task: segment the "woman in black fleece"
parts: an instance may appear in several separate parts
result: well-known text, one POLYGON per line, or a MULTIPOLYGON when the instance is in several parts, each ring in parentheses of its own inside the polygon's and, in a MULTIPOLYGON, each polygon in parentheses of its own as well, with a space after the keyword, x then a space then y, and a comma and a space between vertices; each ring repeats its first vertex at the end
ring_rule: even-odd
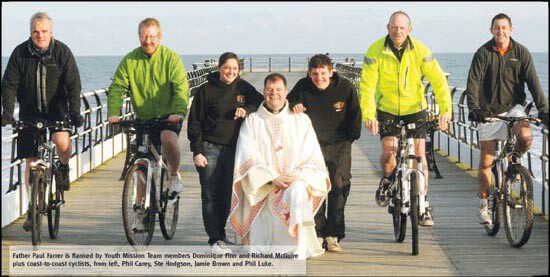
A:
POLYGON ((219 57, 219 72, 210 73, 207 77, 208 82, 200 87, 194 97, 189 114, 187 133, 196 168, 199 174, 201 186, 202 210, 204 225, 209 238, 208 242, 212 247, 212 252, 219 254, 232 252, 224 245, 226 241, 225 227, 230 208, 234 163, 235 147, 242 121, 249 114, 256 111, 263 97, 253 86, 246 81, 239 78, 240 65, 237 55, 227 51, 219 57))

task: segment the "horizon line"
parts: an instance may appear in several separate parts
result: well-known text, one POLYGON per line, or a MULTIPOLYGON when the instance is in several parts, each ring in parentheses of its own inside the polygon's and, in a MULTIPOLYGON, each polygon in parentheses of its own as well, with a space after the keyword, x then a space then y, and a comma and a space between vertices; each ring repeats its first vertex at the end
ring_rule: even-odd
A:
MULTIPOLYGON (((240 56, 247 55, 308 55, 312 54, 315 55, 315 53, 245 53, 241 54, 237 54, 240 56)), ((127 53, 123 54, 97 54, 77 55, 73 55, 76 57, 106 57, 123 56, 127 54, 127 53)), ((188 56, 197 55, 208 56, 213 55, 217 56, 221 53, 193 53, 191 54, 179 54, 182 55, 188 56)), ((432 52, 435 54, 472 54, 475 52, 432 52)), ((364 55, 364 52, 338 52, 333 53, 327 52, 332 55, 353 54, 359 54, 364 55)), ((538 53, 550 53, 548 52, 544 52, 532 51, 531 54, 538 53)), ((2 58, 8 58, 11 56, 4 56, 3 54, 2 58)))

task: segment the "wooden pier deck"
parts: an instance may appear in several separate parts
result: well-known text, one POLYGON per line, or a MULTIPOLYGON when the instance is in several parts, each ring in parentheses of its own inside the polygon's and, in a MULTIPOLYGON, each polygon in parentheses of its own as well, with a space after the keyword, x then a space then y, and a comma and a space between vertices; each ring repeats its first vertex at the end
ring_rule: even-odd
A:
MULTIPOLYGON (((494 237, 489 237, 475 219, 478 204, 476 179, 471 172, 466 172, 444 157, 437 156, 437 162, 444 179, 436 179, 431 176, 429 200, 434 209, 434 226, 430 228, 420 227, 420 256, 411 256, 410 224, 405 242, 395 243, 391 218, 386 209, 378 207, 374 202, 374 195, 381 173, 378 161, 380 148, 378 136, 371 136, 364 130, 360 140, 353 144, 352 185, 346 208, 346 238, 341 242, 343 253, 327 253, 307 261, 307 274, 313 276, 355 275, 426 276, 472 276, 476 275, 499 276, 548 275, 548 220, 536 215, 532 236, 528 243, 519 250, 508 245, 503 229, 494 237)), ((124 152, 72 184, 70 192, 66 193, 67 204, 62 208, 61 223, 58 240, 47 239, 47 227, 43 231, 43 245, 127 245, 122 225, 120 206, 123 182, 118 180, 124 160, 124 152)), ((201 215, 200 185, 189 150, 189 145, 184 127, 179 139, 182 150, 182 164, 180 169, 184 182, 185 189, 181 196, 178 230, 173 240, 165 241, 157 227, 152 245, 206 245, 207 236, 204 230, 201 215)), ((30 234, 22 230, 23 217, 2 229, 2 275, 9 275, 9 247, 13 245, 30 245, 30 234)), ((260 91, 263 87, 263 79, 268 73, 247 73, 242 77, 248 80, 260 91)), ((304 72, 284 73, 291 88, 299 78, 305 76, 304 72)))

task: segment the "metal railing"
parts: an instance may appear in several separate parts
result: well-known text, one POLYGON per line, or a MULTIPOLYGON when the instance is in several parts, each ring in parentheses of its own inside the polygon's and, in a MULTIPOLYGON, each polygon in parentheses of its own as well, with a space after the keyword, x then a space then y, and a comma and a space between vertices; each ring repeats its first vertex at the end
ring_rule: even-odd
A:
MULTIPOLYGON (((467 120, 468 110, 465 89, 457 87, 450 87, 451 95, 453 102, 453 119, 447 131, 443 132, 439 131, 435 132, 434 142, 435 149, 444 151, 447 155, 455 158, 457 163, 461 163, 466 165, 468 170, 477 169, 479 161, 479 137, 476 125, 467 120)), ((539 127, 533 125, 533 136, 541 136, 542 144, 541 152, 534 152, 533 147, 526 153, 525 157, 527 161, 526 167, 534 174, 536 183, 541 187, 535 188, 535 201, 536 207, 540 208, 542 214, 547 216, 547 199, 550 198, 548 189, 549 181, 548 167, 549 151, 548 129, 539 127)), ((359 68, 344 64, 336 63, 334 67, 339 74, 352 82, 359 91, 361 68, 359 68)), ((425 93, 428 104, 428 111, 437 111, 437 106, 431 84, 426 83, 425 93)), ((531 102, 525 106, 532 106, 531 102)))
MULTIPOLYGON (((100 89, 87 92, 81 93, 81 103, 84 109, 81 113, 84 117, 84 124, 73 133, 70 138, 72 146, 71 159, 70 163, 71 171, 70 177, 71 181, 80 178, 83 174, 94 170, 95 168, 124 150, 126 143, 118 126, 109 125, 107 121, 107 101, 108 89, 100 89), (120 141, 120 143, 114 143, 120 141)), ((2 165, 2 172, 9 170, 9 186, 15 185, 19 185, 19 189, 15 190, 20 194, 13 199, 19 203, 15 203, 9 207, 18 207, 18 215, 13 218, 9 216, 13 220, 24 213, 24 205, 20 205, 23 201, 23 196, 24 190, 20 189, 23 182, 23 160, 17 159, 16 150, 18 135, 15 131, 12 135, 2 140, 11 140, 11 155, 10 164, 6 166, 2 165)), ((187 76, 189 84, 189 96, 192 97, 200 86, 207 81, 206 76, 210 73, 217 70, 217 66, 211 66, 187 72, 187 76)), ((123 117, 132 117, 133 113, 129 96, 123 99, 123 106, 122 113, 123 117)), ((3 193, 2 197, 4 202, 5 195, 3 193)))
MULTIPOLYGON (((308 68, 310 57, 258 57, 252 58, 251 57, 242 59, 243 63, 240 68, 247 72, 271 72, 275 71, 280 72, 306 72, 308 68)), ((334 62, 340 61, 343 63, 351 64, 355 64, 355 60, 352 58, 330 58, 334 62)))

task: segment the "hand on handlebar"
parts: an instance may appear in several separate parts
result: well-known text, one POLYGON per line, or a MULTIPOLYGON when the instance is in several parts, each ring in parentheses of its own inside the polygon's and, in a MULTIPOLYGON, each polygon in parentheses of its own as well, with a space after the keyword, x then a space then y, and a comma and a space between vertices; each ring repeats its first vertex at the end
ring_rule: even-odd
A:
POLYGON ((549 113, 539 112, 538 117, 542 122, 542 123, 548 130, 549 117, 549 113))
POLYGON ((365 126, 368 131, 373 135, 374 135, 378 134, 379 130, 379 122, 375 119, 369 119, 365 122, 365 126))
POLYGON ((111 117, 107 117, 109 118, 107 119, 110 124, 115 124, 120 122, 120 117, 118 116, 109 116, 111 117))
POLYGON ((175 125, 179 124, 179 123, 183 122, 183 117, 181 115, 177 114, 173 114, 169 116, 167 120, 170 124, 175 125))
POLYGON ((487 121, 484 119, 491 116, 491 113, 487 111, 483 111, 478 109, 476 110, 471 110, 468 116, 469 121, 484 123, 487 121))
POLYGON ((441 131, 445 131, 447 128, 448 124, 451 120, 451 115, 445 114, 441 114, 439 117, 439 128, 441 131))

